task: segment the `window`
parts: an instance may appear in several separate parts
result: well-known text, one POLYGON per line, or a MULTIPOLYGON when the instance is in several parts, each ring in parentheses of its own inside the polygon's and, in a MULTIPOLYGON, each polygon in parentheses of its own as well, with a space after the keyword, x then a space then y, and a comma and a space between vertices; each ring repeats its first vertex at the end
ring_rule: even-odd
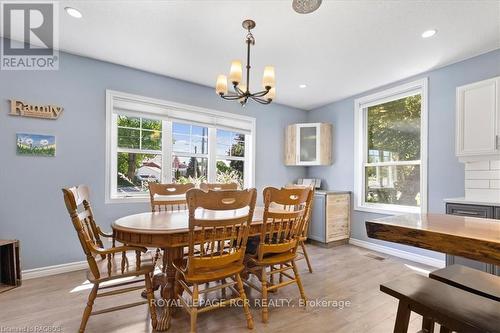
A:
POLYGON ((245 134, 218 129, 216 134, 217 136, 217 165, 217 182, 225 183, 232 182, 236 182, 242 186, 244 181, 245 167, 245 134))
POLYGON ((376 94, 364 97, 355 101, 356 123, 355 168, 355 209, 360 210, 383 213, 400 212, 425 212, 427 195, 426 174, 427 110, 426 106, 427 96, 427 80, 420 80, 376 94))
POLYGON ((255 119, 248 117, 194 107, 107 90, 106 126, 107 130, 106 186, 106 202, 119 202, 125 200, 148 201, 148 182, 179 183, 191 182, 198 184, 203 181, 214 182, 238 182, 241 187, 252 187, 254 183, 254 145, 255 119))
POLYGON ((172 174, 171 182, 186 182, 207 181, 208 172, 208 128, 189 124, 173 123, 172 174))

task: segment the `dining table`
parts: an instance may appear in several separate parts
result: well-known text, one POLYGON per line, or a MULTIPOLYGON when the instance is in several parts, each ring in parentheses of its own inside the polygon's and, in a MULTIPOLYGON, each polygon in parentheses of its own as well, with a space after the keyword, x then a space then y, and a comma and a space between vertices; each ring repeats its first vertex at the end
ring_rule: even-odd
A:
MULTIPOLYGON (((175 210, 173 211, 149 212, 136 214, 123 217, 116 220, 112 223, 112 227, 115 240, 124 244, 152 248, 160 248, 163 253, 163 263, 161 272, 156 274, 153 281, 155 290, 160 288, 164 306, 158 314, 158 322, 155 331, 167 331, 170 327, 171 319, 174 308, 175 300, 174 288, 176 271, 173 265, 173 261, 184 258, 184 248, 188 246, 189 230, 189 214, 187 210, 175 210)), ((243 216, 248 213, 248 207, 236 210, 218 211, 199 209, 195 211, 195 216, 200 219, 222 219, 243 216)), ((249 230, 249 236, 261 234, 264 208, 256 207, 249 230)), ((197 236, 195 231, 195 244, 197 236)))
POLYGON ((365 224, 368 237, 381 240, 392 242, 463 257, 495 265, 500 265, 500 221, 492 219, 441 214, 428 213, 426 214, 406 214, 367 220, 365 224))

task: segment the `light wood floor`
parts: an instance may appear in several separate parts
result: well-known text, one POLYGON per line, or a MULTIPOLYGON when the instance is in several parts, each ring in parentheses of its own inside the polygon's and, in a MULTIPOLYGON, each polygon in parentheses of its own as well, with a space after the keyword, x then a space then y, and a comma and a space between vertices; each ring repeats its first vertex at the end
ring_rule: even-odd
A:
MULTIPOLYGON (((384 282, 416 273, 410 266, 428 270, 433 268, 348 245, 328 249, 307 245, 315 272, 311 274, 306 270, 305 261, 299 261, 299 267, 307 297, 311 300, 318 299, 345 301, 350 301, 351 306, 343 308, 283 307, 270 308, 269 324, 261 324, 260 309, 251 308, 255 323, 254 332, 339 332, 356 332, 365 333, 392 332, 397 306, 396 300, 379 291, 379 285, 384 282), (382 261, 369 256, 373 254, 386 258, 382 261)), ((25 281, 22 287, 0 295, 0 329, 40 326, 49 326, 60 327, 60 332, 76 332, 80 322, 81 316, 89 291, 84 284, 86 274, 82 271, 25 281)), ((112 332, 133 333, 151 332, 146 306, 90 317, 86 332, 112 332)), ((229 308, 198 315, 198 332, 248 332, 242 308, 229 308)), ((189 327, 189 317, 180 309, 172 321, 172 326, 169 332, 187 332, 189 327)), ((95 309, 125 301, 135 301, 139 294, 130 293, 124 296, 97 299, 95 309)), ((299 293, 295 285, 290 285, 271 295, 272 299, 285 298, 294 300, 297 305, 299 293)), ((418 331, 421 324, 421 317, 412 315, 409 333, 418 331)), ((257 297, 256 291, 247 291, 251 299, 257 297)))

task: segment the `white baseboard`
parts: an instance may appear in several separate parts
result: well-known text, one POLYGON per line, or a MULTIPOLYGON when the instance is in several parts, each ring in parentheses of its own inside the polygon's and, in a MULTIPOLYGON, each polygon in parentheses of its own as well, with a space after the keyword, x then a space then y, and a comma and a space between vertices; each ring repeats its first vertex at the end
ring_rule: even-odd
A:
POLYGON ((349 241, 350 244, 361 247, 371 250, 387 254, 419 263, 438 268, 442 268, 445 267, 445 259, 441 260, 434 258, 396 249, 390 247, 377 244, 366 241, 353 238, 350 238, 349 241))
POLYGON ((88 268, 88 264, 87 261, 81 261, 79 262, 75 262, 57 265, 51 266, 42 267, 33 269, 25 270, 22 271, 22 279, 25 280, 36 278, 49 276, 64 273, 81 270, 88 268))

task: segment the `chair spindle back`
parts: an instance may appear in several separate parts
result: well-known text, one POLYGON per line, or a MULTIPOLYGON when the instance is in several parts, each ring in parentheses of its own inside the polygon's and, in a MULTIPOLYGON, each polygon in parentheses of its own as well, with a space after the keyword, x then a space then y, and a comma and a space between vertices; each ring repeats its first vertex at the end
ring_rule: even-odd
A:
POLYGON ((186 200, 185 195, 188 190, 194 188, 194 184, 189 183, 187 184, 170 184, 148 183, 149 188, 151 208, 152 212, 182 210, 186 209, 186 200))
POLYGON ((189 213, 189 235, 188 274, 205 269, 218 269, 236 263, 243 264, 244 257, 250 225, 252 221, 256 200, 256 189, 241 190, 211 191, 206 192, 199 189, 193 189, 187 192, 187 198, 189 213), (199 251, 195 251, 195 244, 199 244, 199 251))
POLYGON ((104 248, 99 232, 99 227, 95 222, 90 204, 89 193, 89 188, 83 184, 79 186, 62 189, 64 195, 64 199, 66 207, 78 236, 80 243, 85 254, 91 271, 94 276, 98 279, 100 274, 96 262, 96 251, 104 248))
POLYGON ((263 221, 264 225, 260 237, 260 242, 257 254, 260 261, 265 255, 290 252, 295 253, 297 249, 299 237, 303 234, 306 218, 312 198, 312 190, 309 188, 284 188, 280 189, 269 187, 264 189, 264 210, 263 221))
POLYGON ((234 183, 202 183, 201 182, 200 187, 203 191, 216 190, 237 190, 239 186, 237 183, 233 182, 234 183))

